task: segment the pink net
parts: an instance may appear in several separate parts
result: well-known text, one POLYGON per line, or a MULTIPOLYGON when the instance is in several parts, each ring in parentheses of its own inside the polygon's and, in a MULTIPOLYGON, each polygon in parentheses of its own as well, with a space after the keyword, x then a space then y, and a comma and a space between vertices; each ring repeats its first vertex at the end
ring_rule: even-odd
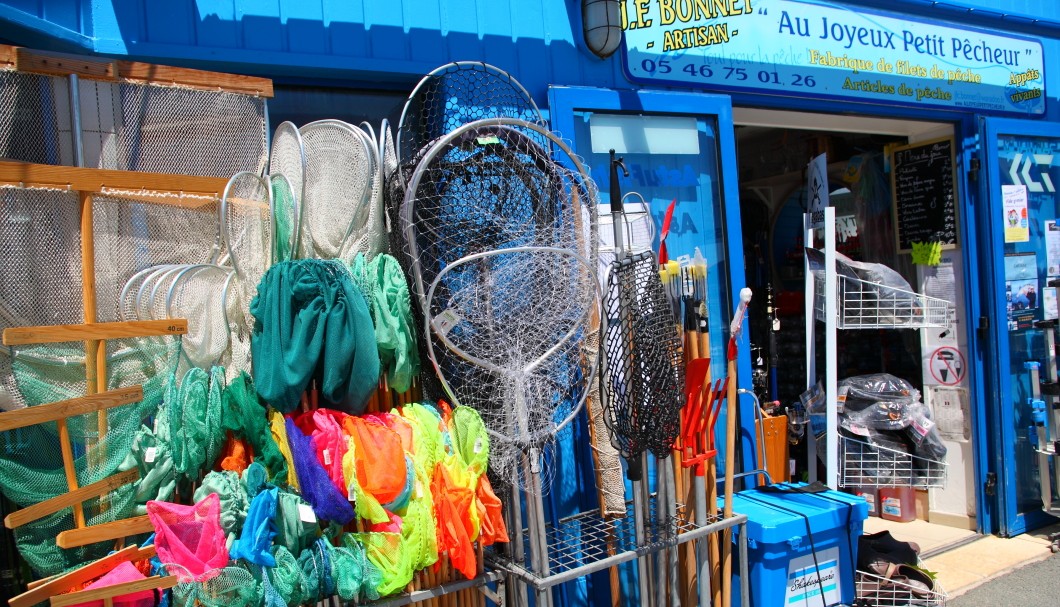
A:
MULTIPOLYGON (((85 590, 95 589, 146 579, 145 575, 138 570, 132 563, 123 562, 97 580, 86 586, 85 590)), ((147 590, 139 592, 123 595, 113 598, 113 607, 153 607, 155 601, 154 592, 147 590)), ((73 607, 103 607, 103 600, 75 604, 73 607)))
POLYGON ((181 582, 201 581, 209 577, 208 573, 227 565, 229 559, 225 543, 225 536, 220 524, 220 502, 217 493, 211 493, 196 504, 189 506, 151 500, 147 504, 148 515, 156 534, 155 542, 158 558, 165 565, 176 565, 168 568, 181 582))

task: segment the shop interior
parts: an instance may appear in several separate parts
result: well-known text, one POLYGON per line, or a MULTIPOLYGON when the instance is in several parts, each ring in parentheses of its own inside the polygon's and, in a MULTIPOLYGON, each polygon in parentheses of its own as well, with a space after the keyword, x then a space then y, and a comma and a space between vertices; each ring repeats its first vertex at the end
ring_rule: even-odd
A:
MULTIPOLYGON (((754 385, 761 403, 774 403, 774 415, 788 414, 788 473, 792 480, 809 480, 809 465, 817 465, 820 478, 824 478, 823 457, 807 460, 808 426, 798 423, 793 408, 807 388, 803 219, 807 209, 806 164, 819 154, 826 153, 831 206, 836 208, 836 252, 853 260, 886 265, 901 274, 915 290, 919 290, 917 269, 909 253, 897 251, 888 149, 953 135, 953 125, 867 117, 734 108, 739 166, 741 214, 747 284, 757 293, 771 293, 752 304, 749 315, 754 385)), ((945 487, 926 490, 869 486, 843 489, 864 494, 874 505, 865 533, 890 529, 895 536, 918 542, 924 551, 937 552, 975 538, 974 499, 963 489, 972 485, 971 466, 950 465, 945 487), (881 508, 886 499, 888 506, 901 505, 901 513, 881 508), (961 495, 961 499, 947 501, 943 496, 961 495)), ((884 372, 906 381, 922 395, 924 391, 923 342, 919 329, 862 329, 839 332, 835 354, 839 380, 884 372)), ((820 379, 827 361, 822 321, 815 321, 816 365, 820 379)), ((766 443, 780 439, 767 428, 766 443)))

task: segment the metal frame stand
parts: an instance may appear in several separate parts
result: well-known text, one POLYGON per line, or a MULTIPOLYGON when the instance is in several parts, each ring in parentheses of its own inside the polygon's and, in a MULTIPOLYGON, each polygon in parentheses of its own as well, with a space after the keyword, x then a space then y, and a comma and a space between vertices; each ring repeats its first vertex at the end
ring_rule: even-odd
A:
MULTIPOLYGON (((741 604, 745 607, 749 605, 746 515, 736 514, 729 518, 715 517, 706 525, 687 522, 678 517, 669 517, 661 522, 654 520, 645 527, 640 527, 636 521, 637 510, 630 506, 625 517, 616 519, 604 519, 597 511, 587 512, 562 519, 557 525, 546 529, 546 549, 545 560, 551 565, 546 572, 526 567, 514 558, 491 552, 486 555, 487 562, 493 567, 507 572, 513 580, 530 588, 539 596, 550 588, 635 559, 642 563, 683 543, 704 538, 727 529, 737 528, 741 599, 741 604)), ((648 509, 666 507, 653 500, 648 509)), ((652 604, 652 598, 646 598, 641 604, 652 604)), ((520 534, 529 535, 530 529, 522 529, 520 534)))
MULTIPOLYGON (((1029 437, 1035 446, 1038 462, 1040 488, 1044 511, 1049 514, 1060 517, 1060 502, 1053 500, 1053 492, 1060 488, 1060 400, 1060 377, 1058 377, 1056 341, 1055 332, 1058 324, 1056 320, 1035 322, 1036 327, 1042 329, 1045 339, 1047 357, 1045 363, 1047 381, 1042 382, 1039 363, 1025 363, 1025 367, 1030 371, 1032 390, 1031 404, 1034 427, 1033 435, 1029 437)), ((1055 553, 1060 551, 1060 532, 1049 536, 1051 550, 1055 553)))

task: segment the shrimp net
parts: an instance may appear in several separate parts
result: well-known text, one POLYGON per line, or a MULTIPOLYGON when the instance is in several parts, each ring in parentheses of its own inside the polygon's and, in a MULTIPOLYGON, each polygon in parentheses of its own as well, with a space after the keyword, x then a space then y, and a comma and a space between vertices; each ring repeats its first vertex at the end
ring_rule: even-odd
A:
POLYGON ((594 386, 597 363, 587 346, 592 336, 592 313, 599 305, 595 270, 596 254, 595 212, 582 201, 595 201, 595 187, 583 171, 570 171, 559 163, 563 159, 580 168, 566 146, 547 131, 523 120, 497 119, 464 125, 440 141, 426 154, 413 175, 401 211, 401 226, 410 250, 415 292, 427 323, 427 351, 447 395, 456 404, 472 407, 480 413, 492 438, 491 469, 500 477, 514 483, 518 462, 553 440, 575 415, 594 386))
POLYGON ((373 197, 373 184, 376 180, 376 154, 362 130, 339 120, 322 120, 305 125, 301 130, 306 156, 306 168, 301 220, 306 227, 301 238, 302 257, 329 259, 343 258, 351 250, 368 245, 360 239, 367 234, 381 234, 381 208, 376 210, 373 197))

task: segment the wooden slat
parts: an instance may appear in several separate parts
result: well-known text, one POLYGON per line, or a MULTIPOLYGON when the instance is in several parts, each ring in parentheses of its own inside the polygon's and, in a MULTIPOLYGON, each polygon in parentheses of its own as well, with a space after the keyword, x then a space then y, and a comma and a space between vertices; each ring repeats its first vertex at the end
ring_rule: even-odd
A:
POLYGON ((9 328, 4 330, 2 343, 6 346, 23 345, 33 345, 77 341, 118 339, 123 338, 174 335, 181 335, 187 332, 187 319, 162 319, 160 320, 115 322, 72 325, 59 325, 9 328))
POLYGON ((0 413, 0 432, 53 421, 94 412, 103 411, 110 408, 140 402, 143 398, 142 386, 137 385, 91 395, 0 413))
POLYGON ((154 544, 137 549, 139 550, 129 558, 131 562, 136 562, 153 558, 157 554, 155 545, 154 544))
POLYGON ((29 581, 27 584, 27 589, 31 590, 36 588, 49 582, 53 580, 58 576, 48 576, 50 577, 43 578, 36 580, 29 581))
POLYGON ((115 539, 123 538, 131 535, 152 532, 154 529, 147 515, 60 532, 56 538, 56 544, 61 548, 67 549, 115 539))
POLYGON ((7 528, 14 529, 48 515, 83 502, 91 498, 100 496, 117 488, 135 481, 139 478, 139 470, 131 469, 111 476, 92 484, 82 487, 70 492, 16 511, 6 516, 3 522, 7 528))
MULTIPOLYGON (((64 418, 57 421, 58 436, 64 471, 65 479, 67 484, 68 496, 75 494, 79 489, 67 420, 64 418)), ((75 527, 83 527, 86 523, 82 503, 85 499, 81 499, 71 504, 73 512, 75 527)), ((59 508, 50 511, 46 511, 54 505, 54 499, 33 506, 45 511, 24 522, 29 522, 51 513, 63 509, 59 508)), ((14 514, 14 513, 5 519, 5 525, 14 514)), ((16 527, 25 523, 17 523, 16 527)), ((8 528, 15 528, 13 525, 8 528)))
POLYGON ((256 95, 269 98, 273 97, 273 84, 271 79, 182 68, 121 60, 117 62, 119 76, 125 79, 163 85, 177 84, 183 86, 256 95))
POLYGON ((175 576, 154 576, 133 582, 127 582, 104 587, 58 595, 51 598, 51 607, 65 607, 82 603, 101 600, 149 590, 162 590, 172 588, 178 582, 175 576))
POLYGON ((122 60, 114 60, 87 55, 57 53, 0 44, 0 67, 15 67, 22 71, 55 75, 65 75, 76 73, 83 78, 112 81, 120 78, 132 81, 163 85, 174 85, 207 90, 216 90, 254 95, 271 98, 274 93, 272 79, 122 60))
POLYGON ((95 579, 112 570, 119 564, 132 560, 132 556, 138 553, 137 546, 131 545, 61 576, 55 576, 23 593, 9 600, 9 607, 30 607, 60 593, 95 579))
POLYGON ((82 192, 103 193, 104 189, 139 190, 207 195, 220 197, 229 181, 225 178, 196 176, 60 166, 0 160, 0 184, 20 184, 64 188, 82 192))
POLYGON ((17 56, 17 47, 9 45, 0 45, 0 68, 12 68, 15 64, 17 56))
POLYGON ((116 80, 118 71, 115 61, 105 58, 30 49, 18 47, 15 51, 15 68, 20 71, 60 76, 66 76, 72 74, 77 74, 81 77, 99 80, 116 80))

